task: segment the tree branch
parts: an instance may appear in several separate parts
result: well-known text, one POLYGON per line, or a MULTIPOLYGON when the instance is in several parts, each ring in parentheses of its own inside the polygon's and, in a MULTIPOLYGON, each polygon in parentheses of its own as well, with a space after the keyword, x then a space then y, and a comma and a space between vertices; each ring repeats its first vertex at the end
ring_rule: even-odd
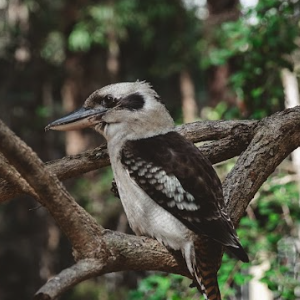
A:
POLYGON ((22 191, 23 193, 28 194, 34 197, 38 197, 38 196, 28 183, 23 178, 12 165, 10 165, 8 161, 6 159, 0 151, 0 170, 3 177, 3 178, 9 182, 11 186, 22 191))
POLYGON ((219 140, 228 137, 237 137, 241 135, 247 139, 254 134, 255 128, 258 122, 259 121, 253 120, 247 120, 225 121, 221 120, 219 121, 199 121, 187 124, 184 124, 177 127, 177 131, 190 140, 194 143, 211 140, 219 140))
MULTIPOLYGON (((83 208, 79 206, 58 180, 57 177, 46 170, 42 162, 32 150, 22 141, 0 120, 0 147, 1 151, 10 164, 16 169, 27 182, 30 187, 34 190, 40 203, 47 208, 61 229, 69 239, 75 250, 78 257, 85 257, 85 255, 94 255, 95 247, 95 236, 101 235, 102 228, 96 222, 83 208)), ((5 171, 2 168, 1 173, 5 171)), ((16 184, 20 185, 17 180, 16 184)))
POLYGON ((295 149, 300 146, 300 105, 291 109, 287 109, 264 119, 259 122, 256 129, 256 133, 246 150, 242 153, 231 172, 227 176, 223 184, 223 189, 225 200, 228 205, 228 210, 236 226, 243 215, 248 205, 253 198, 257 191, 279 164, 295 149))
POLYGON ((102 266, 99 260, 93 259, 83 259, 69 268, 65 269, 58 274, 54 277, 49 280, 42 288, 38 290, 34 297, 34 300, 48 300, 57 298, 58 296, 62 294, 70 288, 83 281, 92 277, 95 277, 99 275, 101 270, 102 270, 102 266))
MULTIPOLYGON (((158 270, 190 276, 182 259, 175 253, 170 254, 161 244, 154 240, 147 238, 128 235, 103 229, 95 223, 94 219, 81 208, 75 202, 59 183, 54 176, 48 173, 42 163, 25 144, 20 141, 0 123, 0 149, 8 160, 34 190, 42 204, 45 205, 71 241, 73 245, 81 253, 77 257, 78 263, 72 267, 60 273, 58 281, 60 285, 55 285, 56 281, 52 280, 45 284, 36 295, 36 299, 53 299, 71 286, 87 278, 111 272, 125 270, 158 270), (48 186, 53 184, 53 190, 48 186)), ((232 218, 237 225, 248 204, 265 180, 291 151, 300 145, 300 106, 276 114, 260 121, 240 121, 198 122, 181 126, 178 130, 194 142, 209 140, 214 141, 199 147, 205 155, 215 162, 229 158, 242 153, 233 169, 227 176, 223 184, 224 196, 232 218)), ((48 164, 46 168, 55 170, 62 177, 72 176, 93 169, 95 164, 103 166, 108 164, 107 155, 104 149, 95 149, 78 156, 69 157, 48 164)))
POLYGON ((117 271, 133 270, 140 271, 145 271, 149 270, 180 274, 190 278, 191 276, 187 269, 182 257, 179 252, 172 255, 158 241, 144 237, 139 237, 109 230, 104 230, 102 237, 105 247, 106 255, 100 255, 93 259, 85 259, 81 260, 76 264, 69 268, 64 270, 59 274, 47 282, 35 295, 34 300, 54 299, 70 288, 86 279, 117 271))

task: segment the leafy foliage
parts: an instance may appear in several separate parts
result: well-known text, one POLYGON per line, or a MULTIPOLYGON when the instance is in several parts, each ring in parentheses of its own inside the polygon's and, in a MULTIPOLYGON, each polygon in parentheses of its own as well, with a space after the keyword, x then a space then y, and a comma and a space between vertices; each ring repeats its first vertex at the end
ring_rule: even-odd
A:
POLYGON ((95 4, 89 6, 82 12, 80 19, 74 27, 69 37, 69 48, 73 51, 88 51, 94 45, 99 45, 110 48, 112 35, 118 42, 130 39, 133 48, 140 49, 134 54, 136 59, 142 54, 143 60, 145 56, 151 57, 150 53, 157 53, 153 57, 154 61, 150 70, 153 75, 161 77, 170 76, 181 70, 186 64, 190 64, 199 57, 199 53, 194 46, 195 40, 200 39, 200 34, 199 27, 201 24, 195 15, 193 11, 185 9, 181 1, 174 1, 172 4, 164 1, 157 1, 118 0, 113 3, 95 4))
POLYGON ((179 275, 170 274, 170 275, 155 275, 151 275, 141 281, 136 291, 131 291, 129 294, 128 300, 178 300, 183 299, 188 300, 192 300, 197 293, 195 289, 188 290, 189 280, 179 275))
POLYGON ((219 29, 215 30, 211 39, 208 43, 202 41, 201 46, 203 46, 207 54, 206 59, 202 59, 201 63, 203 67, 222 65, 230 61, 233 66, 232 74, 230 78, 230 84, 237 94, 239 101, 243 101, 244 111, 241 112, 248 117, 261 118, 283 108, 284 98, 281 80, 281 68, 287 68, 292 69, 292 66, 290 54, 297 48, 295 41, 299 34, 299 29, 297 12, 300 7, 299 2, 295 1, 268 0, 266 1, 259 1, 256 7, 248 10, 243 17, 235 21, 222 23, 219 29))

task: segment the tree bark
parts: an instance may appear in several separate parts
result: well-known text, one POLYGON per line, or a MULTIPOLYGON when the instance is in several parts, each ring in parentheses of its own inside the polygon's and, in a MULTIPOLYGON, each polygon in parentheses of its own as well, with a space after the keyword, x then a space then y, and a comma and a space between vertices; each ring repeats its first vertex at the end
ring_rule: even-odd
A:
MULTIPOLYGON (((233 62, 229 61, 224 64, 215 66, 209 68, 208 72, 209 76, 208 85, 208 93, 209 105, 216 106, 219 102, 223 101, 230 107, 234 105, 236 106, 237 99, 235 94, 231 90, 228 85, 229 78, 232 72, 232 63, 233 62)), ((205 25, 206 38, 212 41, 209 43, 215 44, 215 38, 213 37, 222 24, 222 23, 236 20, 239 18, 240 12, 239 0, 208 0, 207 2, 208 14, 209 12, 205 25)))
MULTIPOLYGON (((190 276, 184 262, 178 253, 172 253, 155 240, 148 238, 129 235, 104 229, 82 208, 75 201, 68 193, 57 179, 54 173, 61 179, 69 178, 100 167, 106 166, 109 162, 105 147, 97 148, 79 155, 66 157, 49 163, 43 164, 33 151, 7 128, 4 123, 0 122, 0 146, 1 156, 0 173, 3 178, 0 187, 2 194, 1 201, 5 201, 21 192, 30 194, 46 208, 69 239, 72 244, 77 263, 59 274, 45 284, 35 295, 35 299, 54 299, 69 288, 86 279, 107 273, 124 270, 157 270, 190 276)), ((218 162, 234 156, 240 155, 235 166, 227 176, 223 183, 224 196, 232 219, 236 225, 244 213, 247 206, 259 188, 285 157, 300 145, 300 106, 282 111, 260 121, 233 121, 199 122, 179 126, 176 130, 194 142, 209 140, 210 142, 199 147, 212 162, 218 162)))

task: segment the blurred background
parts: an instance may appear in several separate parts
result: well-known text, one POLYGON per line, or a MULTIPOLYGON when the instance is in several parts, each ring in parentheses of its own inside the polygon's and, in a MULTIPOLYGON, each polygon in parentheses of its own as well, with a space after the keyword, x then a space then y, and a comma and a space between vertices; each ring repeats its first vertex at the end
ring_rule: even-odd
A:
MULTIPOLYGON (((107 84, 120 81, 148 80, 161 96, 177 124, 203 119, 260 119, 282 109, 299 104, 300 40, 300 2, 296 0, 154 0, 150 1, 134 0, 39 0, 0 0, 0 118, 36 151, 43 160, 47 161, 78 153, 103 143, 102 138, 91 130, 76 132, 44 132, 44 127, 51 121, 80 106, 91 92, 107 84)), ((281 164, 256 195, 240 224, 239 235, 251 259, 251 264, 242 264, 225 255, 219 278, 224 299, 234 300, 281 299, 300 299, 300 251, 299 153, 295 153, 281 164)), ((46 280, 73 263, 70 246, 47 211, 31 198, 21 197, 0 205, 0 300, 29 299, 46 280)), ((64 295, 62 300, 105 300, 126 299, 130 300, 199 299, 195 290, 187 288, 191 281, 178 276, 147 272, 122 272, 108 275, 82 283, 64 295)), ((65 182, 68 189, 79 203, 99 221, 104 227, 130 233, 120 202, 110 192, 112 175, 109 167, 65 182)), ((235 163, 234 158, 215 167, 223 180, 235 163)))

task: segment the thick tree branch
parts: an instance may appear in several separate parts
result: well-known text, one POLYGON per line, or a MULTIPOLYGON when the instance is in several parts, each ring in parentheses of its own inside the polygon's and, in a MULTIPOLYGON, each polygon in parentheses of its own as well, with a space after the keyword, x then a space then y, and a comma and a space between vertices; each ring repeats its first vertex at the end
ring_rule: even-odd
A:
POLYGON ((237 224, 244 213, 246 208, 260 187, 280 163, 295 149, 300 146, 300 106, 291 109, 287 109, 281 112, 275 114, 260 121, 256 129, 256 133, 247 149, 242 153, 231 172, 227 176, 223 184, 224 197, 227 203, 230 214, 235 224, 237 224))
MULTIPOLYGON (((67 156, 61 159, 55 160, 45 163, 46 168, 52 173, 57 175, 58 179, 63 180, 75 177, 90 171, 105 167, 109 165, 109 159, 107 151, 105 147, 98 147, 89 151, 76 155, 67 156)), ((13 185, 9 182, 1 175, 0 182, 0 203, 6 201, 19 195, 22 193, 22 190, 13 185)))
POLYGON ((222 120, 218 121, 199 121, 187 124, 184 124, 177 127, 177 131, 190 140, 194 143, 197 143, 203 141, 216 140, 220 140, 229 136, 236 138, 242 136, 247 139, 254 134, 255 128, 258 122, 254 120, 249 120, 225 121, 222 120))
POLYGON ((69 268, 64 270, 59 274, 47 282, 35 295, 34 300, 54 299, 73 286, 86 279, 117 271, 133 270, 140 271, 152 270, 180 274, 189 277, 191 277, 180 254, 176 253, 170 254, 160 243, 152 239, 144 237, 139 237, 109 230, 105 230, 102 236, 103 241, 105 245, 105 251, 108 252, 106 256, 103 255, 93 259, 83 259, 76 264, 69 268))
MULTIPOLYGON (((66 234, 77 253, 78 257, 85 257, 86 253, 95 253, 95 236, 100 235, 102 228, 96 222, 84 209, 80 207, 65 189, 55 176, 46 170, 42 162, 32 150, 22 141, 0 120, 0 147, 1 151, 10 164, 19 172, 38 196, 37 199, 41 204, 47 208, 64 233, 66 234)), ((1 173, 6 171, 2 169, 1 173)))
POLYGON ((38 196, 28 183, 23 178, 12 165, 10 165, 8 161, 6 159, 0 151, 0 165, 1 175, 6 181, 10 183, 11 186, 22 191, 23 193, 28 194, 34 197, 38 197, 38 196))
POLYGON ((47 300, 54 299, 66 291, 70 288, 83 281, 90 278, 98 276, 103 267, 100 261, 96 259, 83 259, 69 268, 65 269, 58 274, 52 278, 38 291, 34 297, 34 300, 47 300))

